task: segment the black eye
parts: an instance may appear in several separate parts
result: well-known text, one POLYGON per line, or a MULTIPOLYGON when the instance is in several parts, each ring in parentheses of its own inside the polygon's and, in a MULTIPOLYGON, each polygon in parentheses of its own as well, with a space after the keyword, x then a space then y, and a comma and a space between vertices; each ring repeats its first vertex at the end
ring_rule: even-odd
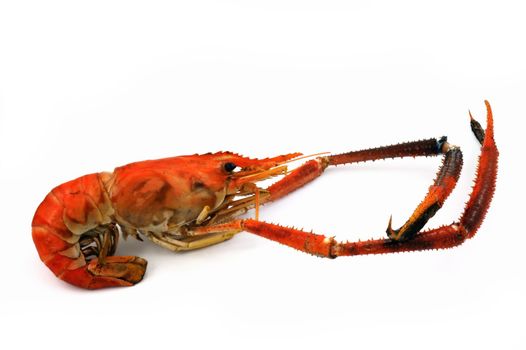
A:
POLYGON ((223 167, 226 172, 231 172, 237 167, 236 164, 232 163, 233 162, 228 162, 224 164, 223 167))

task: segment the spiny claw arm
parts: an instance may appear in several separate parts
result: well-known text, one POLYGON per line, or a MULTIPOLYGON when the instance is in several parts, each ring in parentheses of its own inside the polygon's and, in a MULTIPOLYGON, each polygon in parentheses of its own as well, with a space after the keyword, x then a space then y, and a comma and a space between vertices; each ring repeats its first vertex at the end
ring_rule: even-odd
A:
MULTIPOLYGON (((404 236, 402 240, 390 239, 376 239, 359 242, 338 242, 334 238, 250 219, 234 221, 228 224, 229 229, 247 231, 252 233, 314 255, 331 258, 339 256, 361 255, 450 248, 458 245, 474 235, 481 224, 490 205, 495 190, 498 162, 498 151, 494 141, 492 112, 489 103, 485 101, 487 108, 487 127, 483 141, 475 184, 464 212, 459 221, 449 225, 422 232, 418 232, 425 222, 442 204, 453 188, 458 178, 462 164, 462 156, 458 148, 449 146, 444 143, 442 148, 446 155, 444 161, 428 194, 413 215, 401 229, 396 231, 392 230, 389 224, 388 233, 404 236)), ((345 155, 331 156, 308 162, 308 167, 296 169, 293 177, 299 177, 304 171, 310 181, 320 175, 327 165, 335 165, 355 161, 381 159, 380 154, 403 157, 395 145, 373 150, 354 152, 345 155)), ((294 190, 307 182, 303 182, 296 187, 286 178, 269 188, 272 197, 272 187, 277 188, 278 198, 294 190)), ((423 148, 410 144, 408 153, 417 153, 410 150, 419 149, 419 155, 430 155, 433 151, 432 147, 423 148)), ((475 136, 480 139, 474 129, 475 136)))

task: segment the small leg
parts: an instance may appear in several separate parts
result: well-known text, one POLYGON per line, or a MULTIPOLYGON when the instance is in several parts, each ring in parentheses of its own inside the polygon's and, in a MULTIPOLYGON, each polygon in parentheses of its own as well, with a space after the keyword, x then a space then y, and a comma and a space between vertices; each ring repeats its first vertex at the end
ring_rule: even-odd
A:
POLYGON ((206 226, 207 232, 194 233, 190 236, 184 238, 178 239, 173 238, 167 235, 161 236, 157 236, 149 233, 147 236, 152 242, 172 251, 185 251, 199 249, 223 242, 232 238, 237 233, 241 230, 234 230, 230 229, 226 230, 222 230, 217 228, 213 231, 216 226, 206 226))

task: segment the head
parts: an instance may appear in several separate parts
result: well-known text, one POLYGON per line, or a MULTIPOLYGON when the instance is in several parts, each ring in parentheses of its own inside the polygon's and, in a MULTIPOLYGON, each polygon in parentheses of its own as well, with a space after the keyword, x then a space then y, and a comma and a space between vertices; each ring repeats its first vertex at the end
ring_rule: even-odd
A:
POLYGON ((218 153, 199 155, 195 159, 201 163, 200 168, 207 168, 206 172, 209 176, 204 183, 211 183, 220 180, 223 184, 227 195, 234 195, 246 190, 248 186, 275 176, 286 174, 287 168, 286 163, 302 155, 301 153, 294 153, 263 159, 248 158, 231 152, 218 152, 218 153))
POLYGON ((285 175, 287 168, 285 163, 301 155, 296 153, 263 159, 252 159, 228 152, 192 155, 132 163, 116 169, 107 185, 116 214, 125 225, 140 229, 155 230, 165 230, 169 227, 178 226, 197 219, 205 208, 215 209, 222 205, 227 197, 231 198, 237 195, 249 195, 256 191, 255 183, 278 175, 285 175))

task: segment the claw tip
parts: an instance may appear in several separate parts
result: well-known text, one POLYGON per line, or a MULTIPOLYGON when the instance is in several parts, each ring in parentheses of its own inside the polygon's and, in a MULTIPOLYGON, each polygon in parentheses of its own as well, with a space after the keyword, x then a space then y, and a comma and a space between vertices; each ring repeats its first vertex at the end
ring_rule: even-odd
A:
POLYGON ((390 215, 390 216, 387 229, 386 230, 386 231, 389 236, 393 234, 394 233, 395 233, 392 228, 392 215, 390 215))
POLYGON ((486 136, 487 136, 492 139, 493 137, 493 118, 492 109, 490 104, 489 101, 485 100, 484 100, 487 110, 487 119, 486 132, 486 136))

